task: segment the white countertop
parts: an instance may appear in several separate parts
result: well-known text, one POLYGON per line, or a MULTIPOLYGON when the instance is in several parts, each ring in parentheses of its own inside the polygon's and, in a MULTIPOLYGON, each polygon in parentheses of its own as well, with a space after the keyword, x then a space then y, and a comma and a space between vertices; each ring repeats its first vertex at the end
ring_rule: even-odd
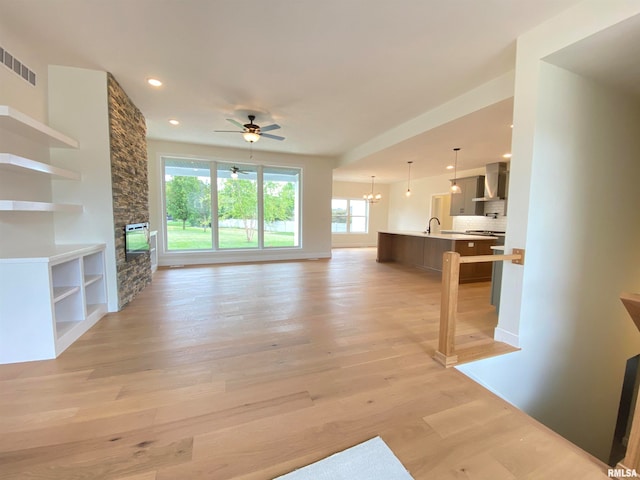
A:
POLYGON ((463 241, 472 240, 494 240, 498 238, 494 236, 478 235, 459 233, 440 233, 428 234, 424 232, 416 231, 402 231, 391 230, 387 231, 379 231, 379 233, 393 234, 400 235, 439 239, 450 240, 459 240, 463 241))
POLYGON ((46 262, 57 263, 71 258, 96 252, 105 249, 105 244, 54 244, 50 245, 43 245, 36 248, 25 248, 18 246, 11 248, 5 248, 0 251, 0 263, 35 263, 46 262))

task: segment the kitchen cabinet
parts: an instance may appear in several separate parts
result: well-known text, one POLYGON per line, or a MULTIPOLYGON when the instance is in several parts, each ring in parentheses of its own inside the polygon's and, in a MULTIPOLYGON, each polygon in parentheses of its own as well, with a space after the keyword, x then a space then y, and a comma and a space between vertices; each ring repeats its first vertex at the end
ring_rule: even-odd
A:
MULTIPOLYGON (((442 272, 443 266, 443 253, 449 251, 459 252, 461 256, 476 255, 488 255, 492 254, 491 246, 497 242, 494 237, 452 234, 443 234, 427 235, 423 233, 378 232, 378 244, 377 261, 381 263, 386 262, 395 262, 434 272, 442 272)), ((491 280, 491 263, 471 263, 460 265, 460 283, 478 282, 491 280)))
MULTIPOLYGON (((481 263, 469 263, 460 265, 460 275, 461 283, 480 281, 489 281, 492 277, 492 262, 483 262, 481 263)), ((462 256, 490 255, 494 254, 491 248, 495 243, 495 240, 491 241, 482 241, 475 240, 471 241, 459 241, 455 242, 454 250, 462 256)))
POLYGON ((484 182, 485 178, 483 175, 467 177, 456 179, 456 183, 461 189, 461 193, 457 194, 451 194, 450 216, 470 216, 474 215, 481 216, 484 214, 484 206, 483 202, 474 202, 473 199, 484 196, 484 182))

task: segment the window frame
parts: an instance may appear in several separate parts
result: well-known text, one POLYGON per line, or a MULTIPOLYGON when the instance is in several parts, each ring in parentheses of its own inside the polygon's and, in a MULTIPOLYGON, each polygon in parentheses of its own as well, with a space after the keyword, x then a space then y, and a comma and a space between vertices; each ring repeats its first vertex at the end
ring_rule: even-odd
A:
POLYGON ((343 232, 334 232, 332 227, 332 235, 368 235, 369 231, 370 213, 369 202, 361 198, 345 197, 332 197, 332 212, 331 216, 332 220, 332 225, 334 224, 333 219, 338 217, 333 215, 333 200, 347 201, 346 215, 342 216, 346 219, 346 230, 343 232), (365 202, 365 215, 351 215, 351 202, 365 202), (351 231, 352 219, 353 217, 365 219, 365 232, 359 231, 355 232, 351 231))
POLYGON ((303 222, 302 196, 304 168, 300 166, 239 163, 232 160, 203 158, 180 155, 161 155, 161 171, 160 180, 163 244, 162 248, 163 254, 172 255, 184 255, 208 253, 243 252, 270 251, 280 249, 299 250, 303 248, 302 226, 303 222), (202 168, 208 168, 210 173, 211 225, 212 248, 192 249, 168 249, 169 241, 167 219, 167 161, 181 160, 187 162, 195 162, 202 164, 202 168), (223 248, 219 247, 218 176, 219 165, 227 165, 232 164, 241 167, 255 169, 257 177, 257 191, 258 215, 256 224, 257 230, 258 245, 254 246, 235 248, 223 248), (294 236, 297 241, 297 245, 287 246, 264 246, 264 169, 277 169, 298 171, 298 180, 295 200, 296 222, 294 236))

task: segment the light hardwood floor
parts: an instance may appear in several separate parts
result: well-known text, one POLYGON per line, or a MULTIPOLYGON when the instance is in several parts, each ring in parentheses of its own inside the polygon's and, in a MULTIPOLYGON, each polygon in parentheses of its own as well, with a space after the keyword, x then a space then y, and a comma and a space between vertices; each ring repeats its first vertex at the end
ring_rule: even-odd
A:
MULTIPOLYGON (((440 282, 436 275, 393 264, 377 264, 373 249, 336 249, 331 260, 198 267, 158 270, 151 285, 121 312, 108 315, 56 360, 0 366, 0 479, 116 479, 121 480, 270 479, 380 434, 415 479, 605 479, 604 466, 453 369, 445 369, 432 360, 438 337, 440 282)), ((485 344, 497 319, 489 301, 488 283, 461 285, 459 345, 485 344)))

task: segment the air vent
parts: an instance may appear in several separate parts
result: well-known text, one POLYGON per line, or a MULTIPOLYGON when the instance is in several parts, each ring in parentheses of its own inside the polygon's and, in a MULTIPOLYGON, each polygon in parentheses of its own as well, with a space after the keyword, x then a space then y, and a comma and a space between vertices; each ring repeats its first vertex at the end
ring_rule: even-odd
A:
POLYGON ((28 82, 35 87, 36 84, 36 74, 23 63, 16 58, 10 53, 4 49, 5 48, 0 47, 0 63, 11 70, 18 75, 24 80, 28 82))

